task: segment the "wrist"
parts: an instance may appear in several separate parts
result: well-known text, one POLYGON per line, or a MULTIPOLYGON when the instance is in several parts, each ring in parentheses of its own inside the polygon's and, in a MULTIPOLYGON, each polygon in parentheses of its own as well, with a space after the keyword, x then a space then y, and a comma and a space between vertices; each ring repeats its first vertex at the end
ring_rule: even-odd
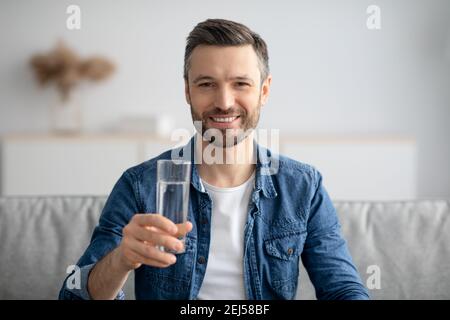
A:
POLYGON ((113 252, 113 261, 114 265, 117 269, 119 272, 128 273, 134 269, 128 262, 122 251, 122 247, 119 245, 113 252))

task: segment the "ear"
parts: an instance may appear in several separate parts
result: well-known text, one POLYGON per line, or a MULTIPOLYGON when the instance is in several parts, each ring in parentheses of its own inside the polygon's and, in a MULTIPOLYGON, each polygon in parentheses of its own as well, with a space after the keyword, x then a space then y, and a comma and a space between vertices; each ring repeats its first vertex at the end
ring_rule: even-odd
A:
POLYGON ((263 106, 266 102, 268 98, 270 92, 270 88, 272 80, 272 75, 271 77, 270 73, 264 81, 261 88, 261 103, 263 106))
POLYGON ((188 80, 185 80, 185 97, 186 101, 188 104, 189 105, 191 104, 190 97, 189 89, 189 85, 188 80))

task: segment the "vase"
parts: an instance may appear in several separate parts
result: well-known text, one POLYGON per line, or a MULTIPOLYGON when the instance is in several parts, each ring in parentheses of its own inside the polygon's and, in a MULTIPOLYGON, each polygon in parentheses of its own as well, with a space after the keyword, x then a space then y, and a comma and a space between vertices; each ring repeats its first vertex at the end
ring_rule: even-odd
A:
POLYGON ((51 127, 52 131, 56 133, 67 134, 74 134, 82 132, 82 107, 79 98, 73 95, 65 99, 58 96, 57 100, 52 104, 51 109, 51 127))

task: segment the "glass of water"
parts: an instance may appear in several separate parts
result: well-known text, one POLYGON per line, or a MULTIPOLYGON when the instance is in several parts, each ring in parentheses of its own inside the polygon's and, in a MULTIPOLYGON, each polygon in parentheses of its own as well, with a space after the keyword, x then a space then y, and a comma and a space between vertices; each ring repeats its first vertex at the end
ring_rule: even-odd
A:
MULTIPOLYGON (((191 173, 191 162, 183 160, 157 160, 157 194, 156 203, 157 212, 166 217, 176 224, 180 224, 186 222, 188 213, 189 203, 189 193, 191 173)), ((177 253, 183 253, 184 251, 178 252, 160 247, 160 250, 176 254, 177 253)), ((185 237, 181 237, 180 240, 185 244, 185 237)))

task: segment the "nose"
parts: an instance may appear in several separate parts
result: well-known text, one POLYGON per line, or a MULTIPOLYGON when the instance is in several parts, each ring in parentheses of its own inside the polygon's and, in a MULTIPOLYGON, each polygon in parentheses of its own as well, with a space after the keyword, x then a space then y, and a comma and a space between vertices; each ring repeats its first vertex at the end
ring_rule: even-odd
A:
POLYGON ((233 107, 235 103, 235 99, 234 94, 230 89, 225 86, 220 88, 216 91, 215 101, 215 105, 218 109, 227 110, 233 107))

